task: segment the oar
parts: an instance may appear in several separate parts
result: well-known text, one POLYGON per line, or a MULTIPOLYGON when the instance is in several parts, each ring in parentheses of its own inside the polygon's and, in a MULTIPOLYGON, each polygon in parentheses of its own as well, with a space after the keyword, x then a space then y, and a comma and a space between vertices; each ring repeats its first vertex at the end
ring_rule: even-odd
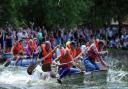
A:
POLYGON ((37 58, 37 63, 35 64, 30 64, 27 69, 27 73, 30 75, 32 75, 32 73, 36 67, 36 66, 40 64, 40 62, 46 59, 49 55, 55 51, 58 46, 56 46, 53 51, 52 51, 47 55, 43 58, 41 59, 43 60, 38 60, 37 58))
POLYGON ((0 66, 0 69, 3 69, 4 67, 8 67, 11 61, 8 59, 0 66))
POLYGON ((7 59, 3 65, 4 67, 8 67, 11 62, 11 60, 7 59))

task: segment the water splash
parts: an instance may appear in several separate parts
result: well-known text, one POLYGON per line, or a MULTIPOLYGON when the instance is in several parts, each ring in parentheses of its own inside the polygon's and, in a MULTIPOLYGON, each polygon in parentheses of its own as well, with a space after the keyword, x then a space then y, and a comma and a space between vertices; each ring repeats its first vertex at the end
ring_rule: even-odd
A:
POLYGON ((121 63, 122 62, 118 60, 110 57, 108 57, 108 61, 110 65, 110 67, 108 71, 108 76, 107 81, 110 82, 128 82, 128 71, 124 71, 124 67, 126 67, 121 63))
POLYGON ((90 82, 84 84, 84 85, 79 86, 73 85, 65 86, 61 86, 55 82, 57 81, 56 80, 46 81, 44 81, 40 79, 34 77, 34 78, 28 75, 25 68, 6 68, 0 71, 0 88, 3 87, 5 89, 7 88, 12 89, 66 89, 64 88, 69 89, 76 89, 77 86, 77 89, 98 89, 96 88, 104 89, 108 88, 111 89, 115 88, 115 89, 119 88, 117 89, 122 89, 123 86, 123 89, 128 88, 128 71, 123 71, 121 67, 124 65, 120 66, 116 66, 121 62, 117 60, 110 57, 107 58, 108 63, 109 61, 110 67, 108 71, 107 84, 103 84, 101 87, 101 83, 99 84, 90 84, 90 82))

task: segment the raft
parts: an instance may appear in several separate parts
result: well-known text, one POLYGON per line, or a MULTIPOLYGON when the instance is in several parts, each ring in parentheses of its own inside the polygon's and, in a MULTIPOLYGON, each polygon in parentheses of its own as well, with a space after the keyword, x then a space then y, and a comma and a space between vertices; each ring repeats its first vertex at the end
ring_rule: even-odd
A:
POLYGON ((87 72, 85 71, 78 73, 70 74, 66 75, 63 79, 62 77, 62 85, 63 83, 66 84, 81 84, 85 82, 93 82, 91 81, 96 82, 106 83, 107 79, 108 72, 108 68, 104 68, 104 66, 103 66, 99 63, 98 62, 96 63, 100 66, 101 70, 96 70, 87 72))
POLYGON ((91 81, 93 81, 98 82, 96 81, 101 82, 106 82, 108 73, 108 70, 99 70, 99 71, 85 72, 85 80, 86 82, 91 81))
POLYGON ((84 82, 84 72, 80 72, 80 73, 69 74, 65 76, 65 77, 61 79, 62 84, 83 84, 84 82))
POLYGON ((14 56, 10 53, 4 53, 0 55, 0 63, 4 63, 7 59, 12 59, 13 57, 14 56))
POLYGON ((83 81, 89 82, 93 81, 94 82, 98 82, 96 81, 100 82, 105 83, 107 79, 107 75, 108 71, 106 70, 102 70, 98 71, 86 72, 83 72, 71 74, 66 75, 65 77, 61 79, 62 84, 82 84, 85 82, 83 81))
POLYGON ((97 70, 86 72, 85 73, 85 81, 93 81, 98 82, 96 81, 101 82, 106 82, 108 73, 108 68, 104 67, 101 63, 97 62, 95 62, 99 65, 100 69, 101 70, 97 70))
POLYGON ((6 54, 2 54, 3 59, 13 58, 13 54, 9 53, 4 53, 6 54))
POLYGON ((14 60, 11 60, 11 61, 10 65, 14 66, 13 65, 17 66, 26 67, 30 64, 36 64, 37 62, 37 60, 35 59, 20 59, 16 64, 14 60))

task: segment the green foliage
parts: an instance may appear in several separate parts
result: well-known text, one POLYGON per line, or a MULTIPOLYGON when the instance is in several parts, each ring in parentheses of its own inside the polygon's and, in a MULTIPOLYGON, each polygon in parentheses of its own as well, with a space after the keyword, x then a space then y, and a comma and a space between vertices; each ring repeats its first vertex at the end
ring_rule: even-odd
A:
POLYGON ((111 20, 113 19, 121 22, 127 18, 128 8, 127 3, 128 5, 128 0, 0 0, 0 26, 4 26, 7 22, 15 26, 21 26, 26 24, 28 25, 33 22, 35 23, 35 25, 43 26, 44 25, 48 27, 53 28, 60 26, 61 27, 73 27, 77 25, 86 24, 91 24, 97 26, 95 27, 100 27, 105 25, 106 24, 110 24, 111 20))

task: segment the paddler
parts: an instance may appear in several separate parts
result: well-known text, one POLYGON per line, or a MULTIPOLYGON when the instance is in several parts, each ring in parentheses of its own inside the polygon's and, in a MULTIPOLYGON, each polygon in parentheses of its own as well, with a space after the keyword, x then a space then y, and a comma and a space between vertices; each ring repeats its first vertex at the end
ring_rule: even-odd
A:
POLYGON ((33 58, 35 53, 36 53, 37 45, 35 39, 32 39, 32 38, 28 40, 28 43, 26 51, 28 57, 29 56, 31 58, 33 58))
POLYGON ((41 44, 41 53, 40 51, 41 54, 40 59, 43 59, 41 61, 43 65, 42 64, 42 69, 44 72, 48 72, 51 73, 52 69, 51 71, 51 66, 53 59, 52 61, 55 51, 56 53, 56 49, 60 46, 57 46, 53 49, 52 49, 50 41, 46 41, 45 43, 41 44))
MULTIPOLYGON (((80 47, 80 44, 75 42, 76 41, 70 41, 72 42, 67 42, 66 45, 66 47, 69 51, 72 56, 74 61, 78 64, 77 67, 78 67, 82 70, 84 69, 81 67, 82 63, 81 65, 81 60, 78 59, 82 56, 82 51, 80 47)), ((74 65, 74 67, 75 67, 75 66, 74 65)))
POLYGON ((19 59, 19 58, 23 56, 24 52, 24 48, 22 43, 22 39, 14 43, 12 49, 11 50, 13 54, 14 58, 12 59, 16 60, 16 63, 19 59))
POLYGON ((60 51, 61 51, 61 55, 54 60, 54 64, 59 65, 59 75, 60 75, 58 79, 57 79, 59 83, 61 83, 61 79, 68 74, 73 73, 78 73, 82 71, 78 68, 73 66, 77 66, 77 63, 75 63, 71 54, 70 53, 69 49, 67 48, 61 48, 60 51), (59 61, 59 64, 56 62, 59 61))
POLYGON ((101 63, 104 67, 108 67, 108 64, 103 60, 102 55, 103 54, 105 54, 109 52, 107 51, 102 51, 103 47, 105 46, 105 42, 101 40, 95 40, 88 48, 88 57, 84 60, 84 64, 85 64, 86 71, 90 71, 99 70, 101 69, 97 63, 96 64, 97 61, 101 63))
POLYGON ((53 49, 52 50, 50 41, 46 41, 46 42, 41 44, 41 47, 37 48, 40 50, 41 48, 41 51, 39 53, 39 59, 37 61, 37 65, 30 64, 27 70, 28 74, 31 75, 33 74, 31 73, 33 73, 35 69, 38 69, 39 67, 41 63, 42 65, 41 66, 42 72, 39 73, 42 73, 42 77, 44 77, 44 73, 46 77, 47 75, 48 79, 50 77, 55 77, 55 75, 53 74, 51 69, 52 59, 54 53, 59 46, 57 46, 53 49), (38 67, 38 68, 36 68, 37 67, 38 67))

